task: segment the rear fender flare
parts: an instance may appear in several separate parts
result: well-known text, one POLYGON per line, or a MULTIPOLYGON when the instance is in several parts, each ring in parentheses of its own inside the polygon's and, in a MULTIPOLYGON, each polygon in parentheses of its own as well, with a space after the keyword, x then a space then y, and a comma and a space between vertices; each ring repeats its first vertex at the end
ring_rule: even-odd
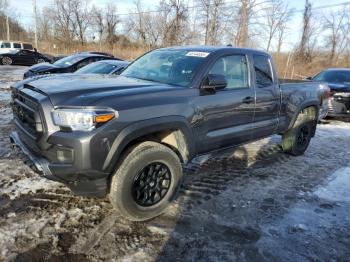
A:
POLYGON ((304 109, 308 107, 315 107, 316 109, 315 121, 315 125, 317 125, 317 121, 319 113, 319 101, 317 100, 311 100, 313 101, 308 101, 303 103, 299 105, 296 111, 296 115, 295 113, 288 127, 287 131, 291 129, 294 125, 296 121, 298 116, 303 110, 304 109))

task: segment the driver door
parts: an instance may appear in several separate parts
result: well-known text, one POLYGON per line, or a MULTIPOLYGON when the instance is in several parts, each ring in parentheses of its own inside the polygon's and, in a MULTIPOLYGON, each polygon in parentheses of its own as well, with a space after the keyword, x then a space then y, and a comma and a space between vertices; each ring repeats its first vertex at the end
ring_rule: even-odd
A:
POLYGON ((208 73, 209 74, 223 75, 227 81, 227 86, 222 90, 209 93, 201 89, 201 94, 198 98, 195 107, 199 119, 194 126, 195 131, 198 138, 197 143, 197 148, 199 153, 203 153, 229 146, 240 144, 251 139, 251 133, 254 115, 255 105, 255 93, 253 87, 250 86, 248 60, 247 56, 240 54, 233 54, 220 57, 215 61, 208 73))

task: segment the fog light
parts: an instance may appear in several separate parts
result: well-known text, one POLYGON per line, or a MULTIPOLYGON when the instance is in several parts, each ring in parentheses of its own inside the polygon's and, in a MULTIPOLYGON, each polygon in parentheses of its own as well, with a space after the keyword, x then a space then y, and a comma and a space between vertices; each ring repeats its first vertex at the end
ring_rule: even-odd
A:
POLYGON ((62 163, 72 163, 74 159, 73 149, 60 147, 57 150, 57 160, 62 163))

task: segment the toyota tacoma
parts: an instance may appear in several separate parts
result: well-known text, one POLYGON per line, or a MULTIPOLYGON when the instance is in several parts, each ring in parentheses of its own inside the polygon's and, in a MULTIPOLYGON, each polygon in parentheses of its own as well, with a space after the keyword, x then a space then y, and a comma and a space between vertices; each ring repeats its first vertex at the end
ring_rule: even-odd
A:
POLYGON ((107 195, 115 209, 126 218, 136 221, 146 220, 161 214, 175 197, 182 180, 182 166, 197 156, 213 151, 238 145, 276 134, 282 135, 282 145, 285 152, 294 155, 303 155, 315 133, 318 117, 323 104, 327 102, 329 90, 325 84, 313 82, 304 82, 280 84, 272 59, 267 53, 255 50, 226 47, 187 46, 157 49, 145 54, 132 63, 119 76, 75 75, 39 79, 19 87, 13 86, 12 91, 15 130, 11 135, 11 141, 19 146, 45 177, 64 183, 75 193, 81 195, 103 197, 107 195))

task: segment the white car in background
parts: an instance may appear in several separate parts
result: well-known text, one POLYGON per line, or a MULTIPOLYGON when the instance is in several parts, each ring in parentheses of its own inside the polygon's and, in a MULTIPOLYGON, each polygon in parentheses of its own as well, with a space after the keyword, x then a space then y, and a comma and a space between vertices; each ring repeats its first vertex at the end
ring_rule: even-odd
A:
POLYGON ((29 43, 26 43, 18 41, 10 41, 0 40, 0 54, 8 53, 9 52, 19 50, 24 50, 22 49, 28 50, 35 51, 35 48, 33 48, 33 45, 29 43))

